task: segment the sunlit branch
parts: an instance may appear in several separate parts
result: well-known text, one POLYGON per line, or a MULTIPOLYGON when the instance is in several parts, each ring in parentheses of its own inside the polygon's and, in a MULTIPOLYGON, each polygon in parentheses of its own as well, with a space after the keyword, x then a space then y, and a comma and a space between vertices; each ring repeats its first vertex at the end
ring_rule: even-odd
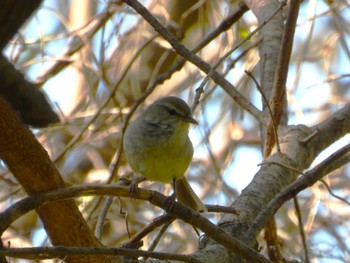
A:
MULTIPOLYGON (((178 41, 166 28, 162 26, 154 16, 142 5, 138 1, 128 0, 122 0, 130 6, 144 18, 163 38, 167 40, 177 53, 195 65, 201 70, 208 74, 212 69, 211 65, 202 60, 199 56, 196 55, 180 43, 178 41)), ((240 106, 246 110, 259 121, 263 121, 262 120, 261 112, 245 97, 239 92, 238 92, 236 88, 217 72, 213 71, 211 78, 227 92, 240 106)))
POLYGON ((294 182, 281 191, 274 199, 270 201, 266 208, 258 215, 251 226, 250 230, 252 235, 256 235, 264 226, 271 216, 273 216, 282 205, 303 190, 313 185, 324 176, 328 174, 332 171, 336 169, 349 162, 350 158, 350 144, 337 151, 331 155, 324 161, 312 169, 306 172, 294 182))

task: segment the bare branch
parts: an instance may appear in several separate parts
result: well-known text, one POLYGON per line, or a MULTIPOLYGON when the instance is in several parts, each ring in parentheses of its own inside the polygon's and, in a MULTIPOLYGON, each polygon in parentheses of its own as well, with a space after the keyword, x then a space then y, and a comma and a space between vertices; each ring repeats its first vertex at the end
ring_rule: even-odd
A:
POLYGON ((312 148, 314 149, 316 154, 320 153, 320 152, 333 143, 345 135, 350 132, 350 102, 341 109, 334 113, 328 118, 322 122, 314 126, 313 128, 318 131, 317 136, 312 137, 305 145, 313 144, 312 148))
POLYGON ((4 212, 0 214, 0 232, 3 232, 13 221, 23 214, 31 210, 42 206, 50 202, 69 199, 74 197, 90 195, 111 195, 127 197, 131 197, 143 200, 147 200, 153 204, 165 210, 169 215, 182 220, 198 228, 208 235, 211 238, 231 251, 240 255, 245 258, 255 262, 269 262, 267 259, 251 248, 245 245, 239 240, 225 232, 219 227, 215 225, 195 211, 180 203, 176 202, 174 204, 170 209, 165 201, 166 197, 158 192, 140 189, 135 193, 130 193, 128 187, 120 187, 108 185, 87 185, 85 186, 80 186, 67 188, 63 188, 48 192, 28 197, 18 202, 4 212))
POLYGON ((308 248, 307 244, 306 239, 304 228, 304 224, 303 224, 301 212, 298 200, 296 196, 295 195, 293 199, 294 203, 295 209, 297 215, 299 228, 300 235, 302 239, 302 242, 304 250, 304 259, 305 263, 309 263, 310 262, 308 248))
MULTIPOLYGON (((212 70, 211 66, 181 44, 178 41, 166 28, 162 26, 154 16, 142 5, 138 1, 130 0, 122 0, 130 6, 144 18, 163 38, 167 40, 177 53, 195 65, 201 70, 208 74, 212 70)), ((260 122, 262 121, 262 117, 259 110, 249 101, 240 93, 237 91, 235 87, 224 78, 216 71, 214 71, 211 77, 214 81, 224 89, 240 106, 246 110, 260 122)))
POLYGON ((195 258, 188 255, 147 251, 135 249, 119 248, 96 248, 76 247, 72 247, 56 246, 54 247, 38 247, 16 248, 4 248, 0 249, 0 256, 8 256, 17 258, 28 259, 43 260, 47 259, 60 258, 64 257, 68 255, 112 255, 125 256, 134 258, 141 257, 148 257, 163 260, 173 260, 185 262, 201 262, 195 258))
POLYGON ((307 172, 305 172, 303 176, 299 178, 284 189, 278 194, 276 196, 256 218, 251 226, 251 231, 258 232, 264 225, 267 220, 276 213, 279 208, 288 200, 294 197, 300 192, 308 187, 312 186, 315 183, 330 172, 349 162, 349 158, 350 144, 349 144, 331 155, 324 161, 312 169, 307 172))

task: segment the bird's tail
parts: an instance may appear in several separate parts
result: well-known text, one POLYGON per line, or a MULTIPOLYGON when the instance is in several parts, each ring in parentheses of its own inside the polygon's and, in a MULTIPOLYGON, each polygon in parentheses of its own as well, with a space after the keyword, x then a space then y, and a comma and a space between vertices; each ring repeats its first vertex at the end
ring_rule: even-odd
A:
POLYGON ((206 212, 208 211, 204 204, 202 202, 191 187, 185 177, 174 180, 176 181, 175 182, 175 191, 177 199, 180 202, 197 211, 202 212, 206 212))

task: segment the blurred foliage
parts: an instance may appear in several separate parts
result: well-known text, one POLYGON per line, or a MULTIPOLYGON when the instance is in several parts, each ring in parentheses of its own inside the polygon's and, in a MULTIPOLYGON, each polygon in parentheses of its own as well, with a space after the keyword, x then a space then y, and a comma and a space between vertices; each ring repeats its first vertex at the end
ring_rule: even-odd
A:
MULTIPOLYGON (((196 90, 204 76, 198 69, 188 63, 164 82, 159 82, 153 90, 149 88, 159 75, 168 72, 178 57, 164 40, 157 36, 154 30, 128 7, 122 4, 112 4, 102 1, 61 1, 47 0, 6 49, 6 56, 32 80, 38 82, 60 111, 62 123, 51 127, 34 131, 38 139, 49 153, 68 185, 114 182, 120 177, 132 175, 123 155, 119 155, 124 122, 133 105, 139 104, 133 118, 155 99, 167 95, 177 95, 192 103, 196 90), (98 26, 96 33, 92 34, 91 22, 98 26), (145 93, 149 94, 142 103, 139 98, 145 93), (82 17, 80 22, 73 21, 72 16, 82 17), (59 68, 53 73, 48 70, 54 67, 59 68)), ((318 123, 344 104, 349 102, 350 51, 349 46, 350 11, 349 3, 342 1, 304 1, 299 16, 288 81, 289 123, 311 125, 318 123)), ((198 194, 208 204, 229 205, 252 178, 261 161, 259 129, 257 122, 247 114, 219 87, 210 81, 205 88, 194 114, 201 124, 190 132, 195 149, 195 155, 187 176, 198 194)), ((302 212, 311 258, 320 262, 350 262, 349 236, 350 212, 349 205, 331 195, 320 182, 298 196, 302 212)), ((192 49, 227 16, 241 7, 237 1, 163 1, 147 1, 147 8, 188 48, 192 49)), ((101 240, 106 246, 117 247, 163 212, 144 202, 126 199, 115 199, 109 211, 101 240)), ((258 36, 254 36, 225 60, 218 70, 260 109, 260 96, 250 78, 243 71, 251 71, 259 79, 258 36)), ((247 36, 258 25, 253 15, 249 10, 228 30, 223 32, 196 54, 213 65, 231 48, 247 36)), ((303 254, 293 202, 288 202, 278 211, 276 219, 284 255, 288 258, 300 259, 303 254)), ((10 241, 13 247, 49 244, 36 213, 31 213, 15 222, 5 234, 4 242, 10 241)), ((196 249, 198 237, 192 227, 176 220, 161 238, 156 248, 160 251, 188 253, 196 249)), ((0 204, 1 211, 26 195, 6 167, 0 165, 0 204)), ((333 191, 349 201, 350 195, 349 165, 323 178, 333 191)), ((100 197, 85 197, 77 199, 80 208, 93 230, 105 199, 100 197)), ((172 188, 157 183, 145 182, 140 186, 170 193, 172 188)), ((144 248, 150 247, 158 234, 158 229, 144 239, 144 248)), ((208 214, 209 218, 216 223, 220 215, 208 214)), ((325 152, 324 158, 335 149, 325 152)), ((263 237, 259 241, 264 248, 263 237)))

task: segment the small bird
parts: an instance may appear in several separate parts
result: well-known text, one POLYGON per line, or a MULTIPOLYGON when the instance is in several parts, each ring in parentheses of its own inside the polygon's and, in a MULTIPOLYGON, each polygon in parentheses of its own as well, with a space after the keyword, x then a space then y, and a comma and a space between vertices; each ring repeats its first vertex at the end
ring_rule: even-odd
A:
POLYGON ((128 162, 134 172, 140 174, 149 180, 164 183, 172 183, 176 197, 178 201, 197 211, 204 212, 208 210, 195 193, 184 176, 184 174, 188 168, 192 159, 193 153, 193 146, 188 136, 189 124, 199 124, 191 115, 191 109, 182 99, 172 96, 159 99, 152 104, 141 114, 139 118, 129 124, 126 130, 123 141, 125 155, 128 162))

